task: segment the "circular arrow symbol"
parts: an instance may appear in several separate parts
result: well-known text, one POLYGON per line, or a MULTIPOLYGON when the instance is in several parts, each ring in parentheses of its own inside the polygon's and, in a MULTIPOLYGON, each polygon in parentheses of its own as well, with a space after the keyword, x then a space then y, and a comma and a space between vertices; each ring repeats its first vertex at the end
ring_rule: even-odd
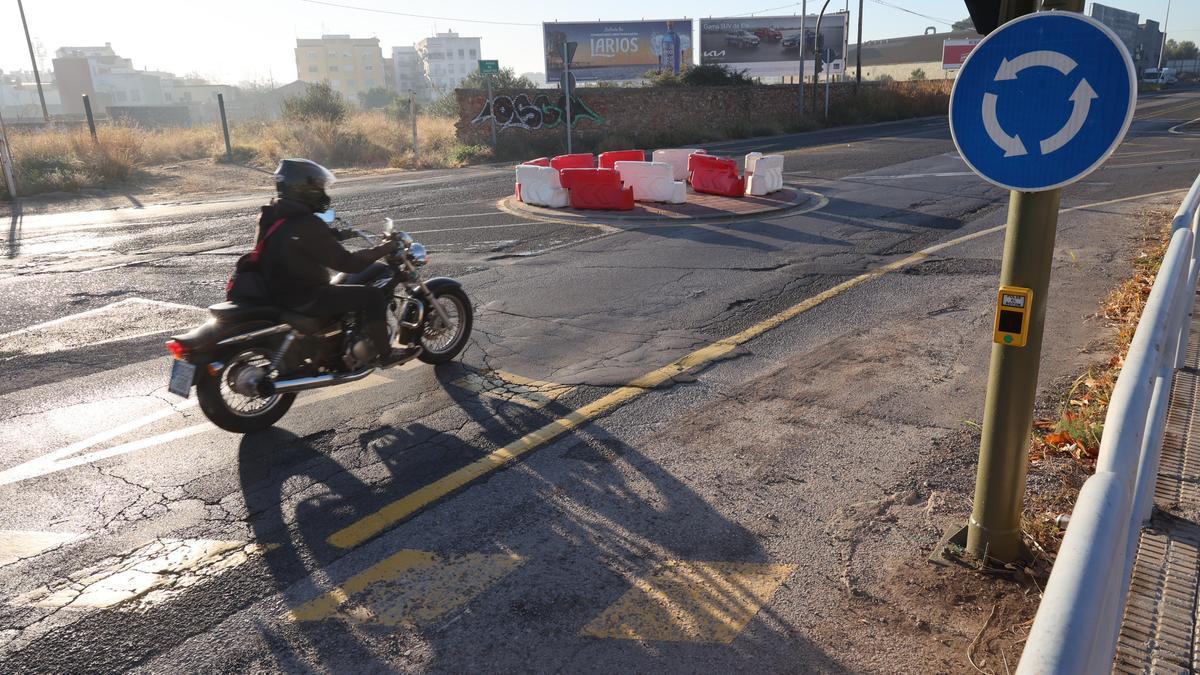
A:
MULTIPOLYGON (((1060 130, 1040 143, 1041 154, 1045 155, 1055 152, 1073 140, 1082 128, 1090 112, 1092 100, 1099 97, 1086 79, 1082 79, 1069 99, 1073 102, 1073 110, 1068 120, 1060 130)), ((1002 59, 993 81, 1016 80, 1020 72, 1028 68, 1040 66, 1052 68, 1065 76, 1071 73, 1078 65, 1072 58, 1058 52, 1043 50, 1028 52, 1013 59, 1002 59)), ((987 92, 983 97, 982 110, 984 126, 989 138, 1004 151, 1006 158, 1028 155, 1028 150, 1018 135, 1009 135, 1000 123, 997 115, 998 95, 987 92)))

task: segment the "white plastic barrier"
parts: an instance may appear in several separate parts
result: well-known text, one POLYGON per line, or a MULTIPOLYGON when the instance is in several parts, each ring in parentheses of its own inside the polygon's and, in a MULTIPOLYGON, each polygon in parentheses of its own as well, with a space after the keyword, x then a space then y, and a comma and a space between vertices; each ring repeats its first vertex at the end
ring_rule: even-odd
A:
POLYGON ((784 160, 783 156, 778 154, 766 155, 756 152, 746 155, 745 165, 748 178, 746 186, 746 195, 763 196, 782 189, 784 160))
POLYGON ((686 180, 688 176, 688 158, 691 154, 698 153, 704 154, 704 149, 661 149, 653 151, 652 156, 653 162, 660 162, 670 164, 672 168, 672 178, 677 181, 686 180))
POLYGON ((558 170, 552 168, 533 165, 517 165, 516 170, 516 181, 520 189, 521 201, 527 204, 555 208, 565 208, 569 203, 569 192, 561 186, 558 170))
POLYGON ((664 162, 617 161, 614 166, 624 184, 632 188, 635 201, 682 203, 687 201, 686 183, 673 179, 673 166, 664 162))

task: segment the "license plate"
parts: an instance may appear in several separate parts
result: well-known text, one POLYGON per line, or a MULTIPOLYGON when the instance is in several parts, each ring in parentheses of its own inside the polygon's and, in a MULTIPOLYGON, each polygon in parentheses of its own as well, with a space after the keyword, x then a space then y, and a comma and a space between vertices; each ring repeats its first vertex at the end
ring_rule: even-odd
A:
POLYGON ((168 387, 168 391, 184 398, 188 398, 194 381, 196 366, 185 361, 179 360, 174 360, 173 363, 168 387))

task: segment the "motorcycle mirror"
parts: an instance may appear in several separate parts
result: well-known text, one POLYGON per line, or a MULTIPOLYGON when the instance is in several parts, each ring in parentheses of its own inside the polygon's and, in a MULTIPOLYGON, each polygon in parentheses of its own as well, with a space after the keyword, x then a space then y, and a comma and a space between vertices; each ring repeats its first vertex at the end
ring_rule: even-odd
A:
POLYGON ((325 211, 316 214, 321 220, 327 224, 332 224, 336 218, 335 212, 332 208, 325 211))
POLYGON ((386 223, 384 231, 385 234, 390 235, 395 231, 394 226, 394 220, 391 218, 386 218, 384 223, 386 223))
POLYGON ((399 239, 406 247, 410 247, 414 242, 413 238, 409 233, 405 232, 399 232, 399 239))

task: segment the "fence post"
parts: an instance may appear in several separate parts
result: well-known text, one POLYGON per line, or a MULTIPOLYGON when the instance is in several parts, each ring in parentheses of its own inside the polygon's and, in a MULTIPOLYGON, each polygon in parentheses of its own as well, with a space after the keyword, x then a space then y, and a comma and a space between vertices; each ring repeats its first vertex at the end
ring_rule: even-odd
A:
POLYGON ((82 95, 83 104, 90 133, 93 141, 98 141, 97 131, 92 108, 89 97, 86 93, 82 95))
POLYGON ((2 115, 0 115, 0 170, 3 174, 7 190, 11 201, 15 202, 17 194, 12 158, 7 139, 6 131, 2 115))
POLYGON ((228 162, 233 163, 233 156, 225 107, 222 93, 217 93, 217 97, 225 144, 227 157, 228 162))
POLYGON ((417 110, 415 98, 415 90, 410 90, 410 111, 412 138, 413 156, 414 165, 419 157, 417 117, 417 110))

